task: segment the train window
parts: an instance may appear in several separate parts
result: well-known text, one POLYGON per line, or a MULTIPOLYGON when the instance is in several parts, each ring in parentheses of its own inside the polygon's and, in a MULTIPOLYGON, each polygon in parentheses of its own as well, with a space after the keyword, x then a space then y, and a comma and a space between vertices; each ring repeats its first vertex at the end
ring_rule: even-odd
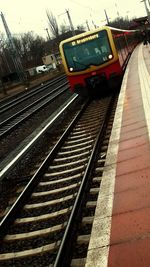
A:
POLYGON ((128 41, 128 40, 125 33, 123 33, 113 32, 113 37, 117 51, 118 51, 119 60, 121 64, 122 65, 128 55, 129 46, 128 41))
POLYGON ((68 68, 71 72, 76 71, 84 70, 88 68, 93 65, 97 66, 102 64, 112 59, 113 56, 112 53, 106 29, 97 33, 87 37, 85 37, 75 41, 66 43, 63 45, 64 53, 68 67, 68 68), (111 54, 112 56, 112 57, 110 57, 111 54))

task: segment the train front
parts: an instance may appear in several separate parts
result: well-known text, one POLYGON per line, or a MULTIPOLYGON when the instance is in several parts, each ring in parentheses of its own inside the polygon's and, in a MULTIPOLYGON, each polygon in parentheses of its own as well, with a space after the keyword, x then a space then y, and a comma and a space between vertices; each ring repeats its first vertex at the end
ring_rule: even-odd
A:
MULTIPOLYGON (((118 57, 112 40, 110 41, 111 32, 108 32, 105 28, 102 30, 96 30, 91 33, 86 33, 75 36, 66 40, 61 43, 60 49, 62 56, 63 63, 71 86, 71 91, 77 93, 81 95, 94 95, 97 91, 101 92, 105 90, 109 87, 109 83, 111 79, 111 74, 113 77, 114 69, 114 65, 118 57)), ((117 66, 119 72, 120 70, 120 66, 117 66)))

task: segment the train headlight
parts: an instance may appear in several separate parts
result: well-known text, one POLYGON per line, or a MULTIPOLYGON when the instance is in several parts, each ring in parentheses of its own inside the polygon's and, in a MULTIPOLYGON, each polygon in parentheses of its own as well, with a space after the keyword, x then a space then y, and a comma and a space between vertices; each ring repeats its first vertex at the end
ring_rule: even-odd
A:
POLYGON ((113 57, 111 53, 108 57, 109 59, 113 59, 111 58, 113 57))
POLYGON ((73 69, 71 66, 69 69, 72 73, 73 69))

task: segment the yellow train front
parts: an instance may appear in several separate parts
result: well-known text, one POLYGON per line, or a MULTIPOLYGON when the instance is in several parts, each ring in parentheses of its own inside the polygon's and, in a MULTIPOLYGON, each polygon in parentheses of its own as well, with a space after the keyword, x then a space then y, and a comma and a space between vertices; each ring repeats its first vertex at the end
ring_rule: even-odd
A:
POLYGON ((138 31, 129 31, 117 29, 104 26, 106 27, 99 28, 93 31, 80 34, 65 40, 60 43, 60 50, 63 64, 71 86, 71 91, 79 94, 85 96, 93 96, 98 93, 99 95, 109 89, 117 88, 121 81, 123 72, 127 61, 136 44, 137 44, 139 40, 138 31))

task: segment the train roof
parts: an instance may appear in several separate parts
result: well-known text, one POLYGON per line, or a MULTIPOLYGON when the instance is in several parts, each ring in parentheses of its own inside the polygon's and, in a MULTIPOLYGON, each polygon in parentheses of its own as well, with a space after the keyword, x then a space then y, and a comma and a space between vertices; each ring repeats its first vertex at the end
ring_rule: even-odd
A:
POLYGON ((124 30, 120 29, 107 26, 101 26, 103 27, 99 27, 94 30, 85 32, 80 34, 78 34, 69 38, 66 39, 60 42, 60 46, 61 46, 65 43, 76 40, 76 39, 83 38, 90 35, 91 34, 93 34, 103 30, 111 31, 111 30, 119 32, 134 32, 138 30, 124 30))

